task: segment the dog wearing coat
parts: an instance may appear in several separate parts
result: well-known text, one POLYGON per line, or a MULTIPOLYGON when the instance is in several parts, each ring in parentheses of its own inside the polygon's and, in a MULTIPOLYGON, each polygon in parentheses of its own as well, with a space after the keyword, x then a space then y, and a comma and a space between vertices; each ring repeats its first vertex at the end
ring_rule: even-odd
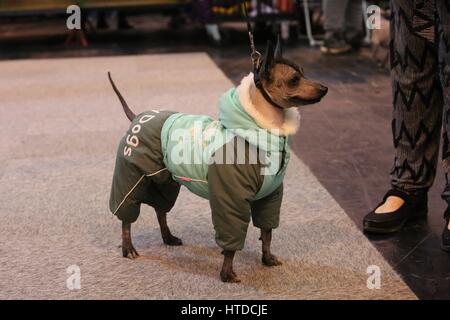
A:
POLYGON ((262 252, 262 263, 267 266, 281 265, 280 261, 271 251, 272 230, 278 227, 283 191, 283 180, 290 156, 289 139, 298 130, 299 120, 298 107, 319 102, 329 89, 319 83, 306 78, 301 68, 282 56, 281 44, 279 37, 275 47, 269 41, 264 57, 254 72, 243 78, 240 85, 223 94, 219 101, 219 119, 215 121, 212 117, 159 110, 147 111, 135 116, 109 76, 110 81, 121 102, 127 117, 132 123, 119 145, 116 160, 110 199, 110 211, 122 221, 122 256, 133 259, 139 256, 132 243, 131 224, 137 220, 142 202, 155 209, 160 227, 163 243, 173 246, 182 245, 182 241, 172 234, 167 224, 167 214, 173 207, 182 184, 197 195, 209 200, 215 232, 215 239, 224 256, 220 277, 223 282, 240 282, 233 268, 234 252, 243 249, 249 222, 261 230, 262 252))

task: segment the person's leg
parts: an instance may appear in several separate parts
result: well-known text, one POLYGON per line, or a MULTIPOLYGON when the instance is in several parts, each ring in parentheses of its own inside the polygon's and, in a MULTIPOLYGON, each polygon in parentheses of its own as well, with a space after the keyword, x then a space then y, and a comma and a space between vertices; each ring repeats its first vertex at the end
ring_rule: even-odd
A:
POLYGON ((323 0, 324 20, 324 28, 326 33, 343 33, 345 26, 346 13, 349 1, 350 0, 323 0))
POLYGON ((351 46, 345 41, 345 37, 344 33, 345 29, 346 9, 350 0, 323 0, 324 19, 325 39, 324 43, 321 48, 322 53, 338 54, 347 52, 351 50, 351 46))
POLYGON ((349 0, 346 12, 345 21, 345 36, 348 42, 355 47, 357 47, 361 45, 364 35, 363 25, 362 4, 362 0, 349 0))
MULTIPOLYGON (((395 189, 399 189, 411 194, 427 192, 434 180, 438 156, 442 115, 442 91, 439 80, 435 23, 429 27, 425 27, 435 20, 435 11, 434 4, 416 9, 409 1, 403 0, 392 1, 393 19, 391 26, 391 72, 393 96, 393 118, 392 127, 395 151, 394 165, 391 174, 391 184, 395 189), (424 21, 422 17, 428 17, 429 21, 424 21), (411 32, 411 26, 418 31, 411 32)), ((435 2, 431 0, 426 3, 435 2)))
POLYGON ((195 0, 191 2, 192 11, 195 18, 199 20, 205 27, 205 29, 210 40, 214 45, 220 45, 222 39, 219 27, 214 18, 212 12, 212 6, 213 4, 211 0, 195 0))
POLYGON ((450 18, 449 20, 450 9, 443 0, 439 0, 437 3, 437 8, 439 20, 439 34, 440 38, 439 47, 439 60, 441 68, 441 81, 443 89, 444 104, 443 133, 443 141, 442 157, 446 181, 446 185, 442 194, 442 198, 446 201, 449 207, 445 212, 444 217, 446 224, 443 233, 443 248, 450 251, 450 142, 450 62, 450 18))
POLYGON ((380 206, 366 216, 364 220, 364 227, 366 231, 383 232, 391 232, 399 230, 409 218, 425 216, 427 209, 427 200, 426 195, 434 180, 436 169, 439 147, 442 116, 442 89, 439 82, 437 51, 435 11, 434 1, 429 1, 423 6, 419 6, 419 1, 412 2, 405 0, 392 0, 391 41, 390 49, 391 59, 391 73, 393 96, 393 115, 392 128, 395 151, 394 165, 391 174, 391 184, 394 190, 388 193, 380 206), (377 228, 383 224, 387 227, 377 228), (427 20, 422 19, 427 16, 427 20))

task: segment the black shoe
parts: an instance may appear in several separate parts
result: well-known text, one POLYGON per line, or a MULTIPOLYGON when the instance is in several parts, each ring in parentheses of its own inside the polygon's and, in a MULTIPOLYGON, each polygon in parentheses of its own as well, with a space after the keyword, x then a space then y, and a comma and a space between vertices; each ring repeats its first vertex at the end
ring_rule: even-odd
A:
POLYGON ((352 50, 352 46, 346 42, 344 36, 339 34, 327 34, 323 43, 323 44, 320 49, 322 53, 327 54, 332 54, 334 55, 347 53, 351 51, 352 50))
POLYGON ((372 211, 364 217, 363 224, 364 231, 372 233, 380 233, 384 234, 397 232, 404 226, 407 221, 426 217, 428 211, 427 204, 427 193, 423 193, 416 195, 409 195, 399 190, 391 189, 385 195, 382 202, 372 211), (390 196, 396 196, 404 200, 404 204, 400 208, 393 212, 385 213, 375 213, 376 208, 384 204, 386 200, 390 196))

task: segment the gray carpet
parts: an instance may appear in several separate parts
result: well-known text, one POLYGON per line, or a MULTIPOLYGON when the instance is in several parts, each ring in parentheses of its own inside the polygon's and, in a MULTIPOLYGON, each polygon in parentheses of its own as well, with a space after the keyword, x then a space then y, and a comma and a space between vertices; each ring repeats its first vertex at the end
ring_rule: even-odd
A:
POLYGON ((162 244, 155 216, 150 208, 144 208, 133 230, 134 244, 142 256, 136 261, 122 259, 120 247, 120 222, 108 212, 107 205, 117 143, 129 124, 107 81, 106 72, 110 71, 129 103, 137 112, 152 108, 161 108, 216 115, 216 102, 219 95, 230 87, 231 83, 205 54, 188 54, 0 62, 0 195, 0 299, 113 299, 203 299, 207 298, 294 299, 410 299, 417 298, 357 228, 301 161, 294 155, 287 173, 281 225, 274 233, 273 250, 284 262, 283 267, 265 268, 260 264, 260 246, 257 230, 250 226, 245 249, 237 255, 235 268, 243 281, 239 284, 223 284, 218 277, 222 256, 215 244, 208 203, 183 189, 169 220, 174 234, 181 237, 186 245, 179 247, 167 247, 162 244), (66 268, 74 263, 81 268, 81 290, 71 291, 66 288, 66 268), (381 289, 369 290, 366 285, 368 265, 378 265, 381 269, 381 289))

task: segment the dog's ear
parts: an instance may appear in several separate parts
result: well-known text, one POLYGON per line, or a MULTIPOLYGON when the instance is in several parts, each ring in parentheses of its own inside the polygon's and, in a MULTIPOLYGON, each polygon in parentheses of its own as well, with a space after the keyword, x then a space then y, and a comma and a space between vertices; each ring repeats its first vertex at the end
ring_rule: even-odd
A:
POLYGON ((265 54, 261 71, 262 75, 267 76, 269 76, 271 67, 273 66, 274 62, 274 48, 272 42, 269 40, 267 44, 266 50, 265 54))
POLYGON ((276 48, 275 46, 274 55, 275 59, 281 59, 282 57, 282 42, 280 34, 278 34, 277 37, 276 48))

